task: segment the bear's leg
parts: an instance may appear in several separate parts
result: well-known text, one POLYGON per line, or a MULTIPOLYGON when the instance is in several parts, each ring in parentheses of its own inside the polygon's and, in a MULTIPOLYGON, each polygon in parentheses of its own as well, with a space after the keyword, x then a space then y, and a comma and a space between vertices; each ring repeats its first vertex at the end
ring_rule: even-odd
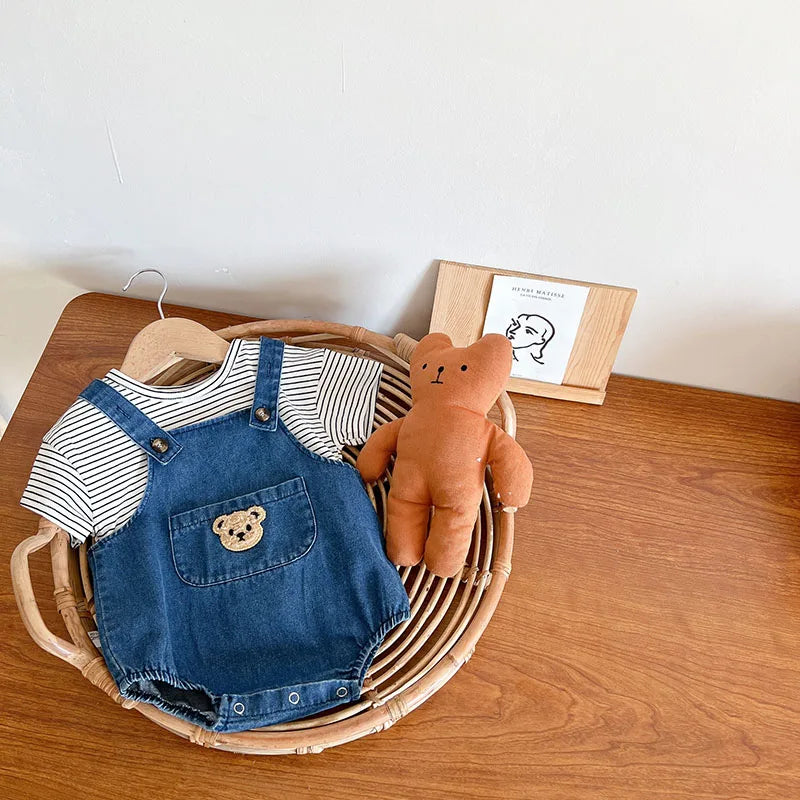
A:
POLYGON ((388 558, 396 565, 405 566, 415 565, 422 560, 428 528, 430 509, 429 503, 419 503, 400 498, 390 491, 388 496, 387 511, 386 545, 388 558))
POLYGON ((458 508, 435 507, 430 526, 430 531, 425 550, 425 564, 433 573, 442 577, 452 577, 459 573, 463 566, 468 552, 477 515, 477 505, 476 507, 458 508))

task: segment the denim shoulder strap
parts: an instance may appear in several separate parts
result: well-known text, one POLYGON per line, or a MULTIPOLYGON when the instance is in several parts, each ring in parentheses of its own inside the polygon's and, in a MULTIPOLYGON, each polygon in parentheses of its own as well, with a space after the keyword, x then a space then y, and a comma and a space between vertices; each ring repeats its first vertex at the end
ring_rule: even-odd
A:
POLYGON ((166 464, 179 453, 182 447, 175 438, 155 424, 151 419, 120 393, 109 385, 99 380, 94 380, 79 396, 97 408, 113 422, 134 442, 151 457, 162 464, 166 464))
POLYGON ((284 347, 284 343, 280 340, 264 337, 260 338, 260 350, 258 368, 253 402, 250 418, 250 426, 271 431, 276 430, 278 421, 278 400, 284 347))

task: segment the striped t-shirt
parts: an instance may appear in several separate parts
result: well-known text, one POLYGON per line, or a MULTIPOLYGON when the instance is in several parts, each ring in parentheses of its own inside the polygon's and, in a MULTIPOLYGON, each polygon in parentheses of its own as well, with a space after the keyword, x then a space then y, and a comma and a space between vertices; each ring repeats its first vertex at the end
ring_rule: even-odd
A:
MULTIPOLYGON (((79 397, 45 436, 20 504, 49 520, 69 533, 74 546, 91 536, 99 538, 118 529, 132 517, 144 495, 148 477, 147 454, 94 405, 79 397)), ((278 401, 278 415, 291 433, 303 446, 323 457, 340 461, 343 446, 361 444, 370 435, 382 365, 378 362, 325 349, 309 349, 285 345, 278 401)), ((114 369, 102 380, 118 391, 160 427, 168 431, 245 409, 252 406, 260 348, 258 340, 233 340, 220 369, 200 381, 181 387, 153 387, 139 382, 114 369)))

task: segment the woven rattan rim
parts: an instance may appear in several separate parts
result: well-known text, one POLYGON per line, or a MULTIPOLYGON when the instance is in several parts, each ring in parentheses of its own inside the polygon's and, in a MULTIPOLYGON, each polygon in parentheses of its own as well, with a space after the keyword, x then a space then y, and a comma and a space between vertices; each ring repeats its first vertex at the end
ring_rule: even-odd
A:
MULTIPOLYGON (((253 754, 314 753, 388 728, 439 690, 470 657, 496 607, 510 572, 514 514, 499 512, 491 507, 491 476, 487 473, 484 495, 467 562, 460 578, 441 579, 420 566, 400 570, 411 604, 411 617, 388 635, 368 672, 361 698, 352 703, 304 720, 236 733, 211 733, 149 705, 121 698, 101 656, 88 634, 95 629, 93 596, 85 546, 76 551, 70 548, 67 534, 43 519, 38 534, 19 544, 12 559, 12 579, 23 622, 36 643, 81 670, 83 675, 125 708, 133 708, 171 732, 209 748, 253 754), (60 638, 46 628, 33 595, 28 564, 29 555, 50 543, 56 602, 71 641, 60 638)), ((385 364, 374 417, 377 425, 403 415, 411 405, 408 364, 417 342, 403 333, 391 338, 357 327, 307 320, 270 320, 229 327, 218 332, 225 339, 271 336, 303 347, 324 347, 378 360, 385 364)), ((159 385, 180 385, 197 379, 214 369, 206 365, 180 361, 153 382, 159 385)), ((515 433, 515 412, 505 392, 498 400, 502 426, 512 437, 515 433)), ((389 479, 367 490, 385 525, 385 502, 389 479)), ((353 464, 358 450, 348 447, 343 456, 353 464)))

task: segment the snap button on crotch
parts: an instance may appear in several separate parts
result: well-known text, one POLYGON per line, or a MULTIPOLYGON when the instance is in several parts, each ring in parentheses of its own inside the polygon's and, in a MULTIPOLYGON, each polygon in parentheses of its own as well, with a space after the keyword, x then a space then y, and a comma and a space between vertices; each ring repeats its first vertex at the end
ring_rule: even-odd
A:
POLYGON ((295 690, 289 694, 288 698, 289 702, 293 705, 297 705, 301 699, 299 695, 295 690))
POLYGON ((241 715, 245 712, 245 705, 241 702, 236 702, 233 706, 233 710, 236 714, 241 715))
POLYGON ((265 422, 269 420, 270 416, 270 412, 267 408, 263 407, 259 407, 254 410, 254 415, 259 422, 265 422))
POLYGON ((169 445, 167 441, 161 437, 158 437, 151 439, 150 444, 151 448, 156 452, 161 454, 165 453, 169 449, 169 445))
POLYGON ((337 689, 336 694, 337 696, 341 698, 347 696, 348 692, 347 688, 343 686, 342 686, 337 689))

